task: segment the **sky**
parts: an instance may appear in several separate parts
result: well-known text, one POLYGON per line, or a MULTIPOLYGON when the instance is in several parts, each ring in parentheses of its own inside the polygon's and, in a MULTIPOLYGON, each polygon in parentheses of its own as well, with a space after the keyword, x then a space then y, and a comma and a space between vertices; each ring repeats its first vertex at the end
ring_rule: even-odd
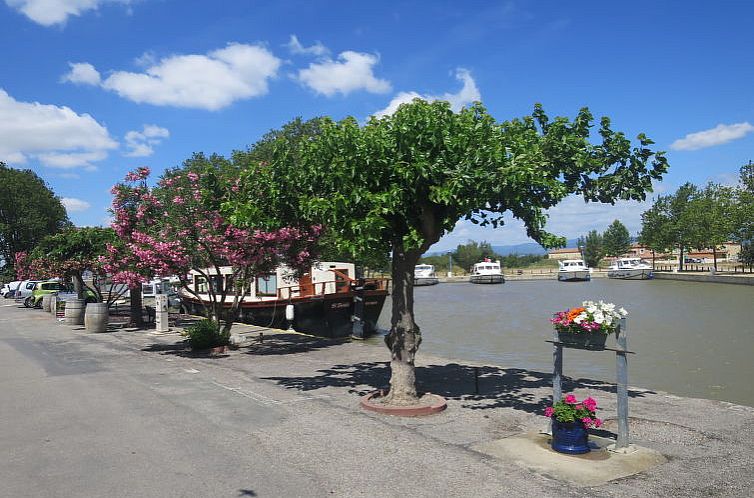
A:
MULTIPOLYGON (((548 230, 573 239, 593 228, 602 231, 617 218, 635 235, 639 230, 641 213, 651 205, 652 196, 669 193, 685 182, 735 184, 739 167, 754 157, 754 38, 751 33, 754 1, 649 1, 617 2, 507 1, 341 2, 303 1, 85 0, 1 0, 0 9, 0 160, 13 167, 34 169, 63 201, 73 222, 80 226, 109 224, 110 187, 136 166, 149 166, 156 175, 180 164, 196 152, 227 154, 255 143, 265 133, 297 117, 355 117, 360 121, 394 111, 400 103, 415 97, 448 100, 456 110, 479 99, 498 121, 526 116, 539 101, 550 115, 574 116, 581 107, 588 106, 595 116, 610 116, 614 128, 632 138, 644 131, 667 155, 671 170, 644 203, 586 204, 578 197, 568 198, 549 212, 548 230)), ((529 242, 521 223, 511 219, 502 229, 480 228, 463 220, 430 251, 447 251, 470 239, 504 245, 529 242)))

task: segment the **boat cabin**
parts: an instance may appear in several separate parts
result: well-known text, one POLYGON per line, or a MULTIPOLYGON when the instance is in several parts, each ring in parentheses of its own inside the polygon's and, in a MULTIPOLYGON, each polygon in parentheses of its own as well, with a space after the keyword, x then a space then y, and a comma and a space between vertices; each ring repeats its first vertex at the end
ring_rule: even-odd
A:
MULTIPOLYGON (((285 300, 309 296, 344 293, 348 293, 350 289, 350 282, 356 279, 355 265, 351 263, 335 262, 320 262, 312 267, 310 271, 297 279, 291 269, 284 266, 279 267, 273 272, 255 277, 247 284, 243 294, 244 302, 267 301, 280 299, 285 300)), ((230 289, 233 285, 232 267, 221 267, 219 276, 215 269, 208 269, 201 273, 192 269, 190 273, 191 280, 190 287, 198 294, 209 294, 210 286, 217 293, 222 293, 223 289, 230 289)))
POLYGON ((497 275, 501 274, 501 265, 499 260, 494 262, 487 260, 486 261, 475 264, 472 271, 472 275, 497 275))
POLYGON ((570 260, 564 260, 558 261, 560 270, 564 271, 583 270, 588 268, 583 260, 579 259, 572 259, 570 260))

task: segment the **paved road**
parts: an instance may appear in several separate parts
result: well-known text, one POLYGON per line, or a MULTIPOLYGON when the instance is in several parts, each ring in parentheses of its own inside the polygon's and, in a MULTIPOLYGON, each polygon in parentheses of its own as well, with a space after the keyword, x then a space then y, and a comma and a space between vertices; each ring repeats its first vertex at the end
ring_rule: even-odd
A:
MULTIPOLYGON (((548 497, 575 496, 750 496, 754 486, 754 417, 749 407, 636 391, 632 398, 632 434, 638 443, 663 452, 671 461, 642 474, 586 490, 474 450, 476 444, 535 430, 543 425, 542 409, 549 401, 549 374, 483 365, 480 369, 423 354, 419 373, 423 387, 449 398, 449 410, 420 420, 388 417, 359 410, 359 395, 386 384, 388 373, 384 348, 358 342, 341 344, 285 334, 219 358, 186 357, 177 335, 161 336, 128 330, 95 335, 53 322, 47 313, 0 304, 0 493, 0 497, 236 497, 405 496, 548 497), (474 393, 473 372, 480 373, 479 394, 474 393)), ((610 412, 610 384, 580 378, 582 393, 597 396, 610 412)))

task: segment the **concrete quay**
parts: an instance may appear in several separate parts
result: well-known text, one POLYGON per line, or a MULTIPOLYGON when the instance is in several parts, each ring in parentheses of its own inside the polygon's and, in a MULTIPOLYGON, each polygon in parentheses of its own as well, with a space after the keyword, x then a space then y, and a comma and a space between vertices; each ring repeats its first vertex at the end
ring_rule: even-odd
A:
POLYGON ((730 273, 694 272, 654 272, 655 278, 659 279, 692 282, 718 283, 744 285, 754 285, 754 274, 730 273))
MULTIPOLYGON (((0 443, 6 454, 0 470, 0 496, 308 496, 411 496, 548 497, 751 496, 754 489, 754 411, 749 407, 634 388, 630 389, 631 443, 662 457, 643 471, 605 482, 611 471, 600 471, 600 460, 618 461, 599 451, 584 457, 553 455, 539 431, 548 424, 541 414, 551 398, 550 373, 465 363, 418 353, 417 372, 420 388, 446 397, 449 409, 427 418, 397 418, 360 410, 359 397, 388 384, 387 349, 369 342, 321 339, 294 333, 244 326, 234 327, 234 332, 247 339, 243 347, 215 358, 188 352, 179 334, 120 329, 97 335, 53 321, 48 314, 11 305, 0 307, 0 381, 2 388, 0 443), (573 472, 583 468, 592 471, 592 480, 578 480, 573 472), (554 469, 541 454, 562 464, 554 469)), ((593 434, 595 440, 612 437, 615 428, 613 384, 599 379, 566 379, 565 392, 593 396, 601 405, 606 429, 593 434)), ((551 348, 543 342, 543 355, 551 355, 551 348)))

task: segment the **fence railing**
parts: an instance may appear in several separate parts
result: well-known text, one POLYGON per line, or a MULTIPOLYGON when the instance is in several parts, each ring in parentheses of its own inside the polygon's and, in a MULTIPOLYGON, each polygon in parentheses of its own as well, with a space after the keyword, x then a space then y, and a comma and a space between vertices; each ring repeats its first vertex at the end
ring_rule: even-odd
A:
MULTIPOLYGON (((654 268, 657 271, 664 271, 671 272, 675 271, 692 272, 710 272, 714 270, 714 266, 710 264, 684 264, 681 268, 677 265, 656 264, 654 268)), ((731 273, 750 274, 754 273, 754 267, 748 267, 741 265, 720 265, 720 263, 715 271, 719 273, 731 273)))

